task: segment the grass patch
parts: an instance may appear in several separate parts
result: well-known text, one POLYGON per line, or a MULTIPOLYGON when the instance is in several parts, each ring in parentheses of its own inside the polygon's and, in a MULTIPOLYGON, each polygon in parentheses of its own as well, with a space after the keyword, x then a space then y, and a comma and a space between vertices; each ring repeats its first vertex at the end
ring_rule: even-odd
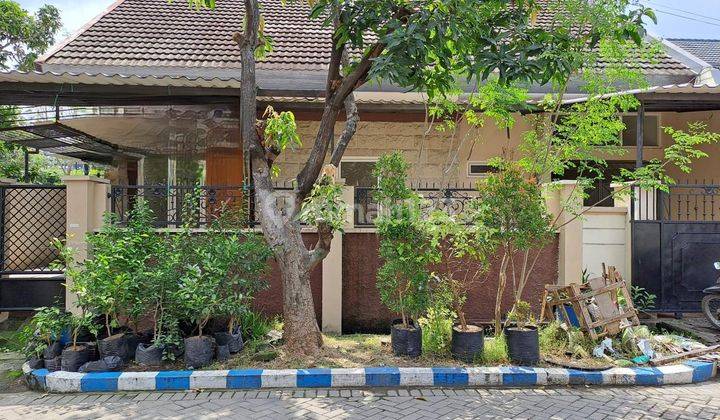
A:
MULTIPOLYGON (((284 346, 273 346, 257 341, 247 342, 244 350, 227 362, 214 364, 211 368, 216 369, 255 368, 268 369, 296 369, 316 367, 327 368, 353 368, 379 366, 408 367, 427 366, 471 366, 446 355, 437 355, 425 352, 418 358, 397 357, 392 354, 389 335, 361 334, 339 335, 324 334, 324 348, 313 358, 298 357, 285 351, 284 346), (271 360, 260 360, 267 352, 275 352, 278 356, 271 360)), ((496 357, 492 364, 503 364, 507 362, 506 350, 500 352, 501 357, 496 357)), ((486 352, 488 347, 493 348, 492 339, 488 339, 485 344, 486 352)), ((490 363, 484 360, 473 365, 490 363)))
POLYGON ((483 364, 490 365, 499 365, 509 363, 506 339, 503 333, 499 336, 491 338, 485 340, 483 355, 481 360, 483 364))
POLYGON ((22 340, 18 331, 8 330, 4 331, 0 331, 0 352, 23 352, 23 345, 22 340))

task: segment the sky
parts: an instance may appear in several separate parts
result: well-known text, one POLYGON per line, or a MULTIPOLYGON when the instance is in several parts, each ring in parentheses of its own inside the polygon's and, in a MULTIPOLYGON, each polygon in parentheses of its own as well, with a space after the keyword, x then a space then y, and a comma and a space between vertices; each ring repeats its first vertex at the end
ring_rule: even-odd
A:
MULTIPOLYGON (((720 39, 720 0, 632 0, 653 8, 657 12, 658 25, 648 25, 648 29, 651 33, 666 38, 699 38, 720 39)), ((79 29, 84 24, 106 9, 115 0, 18 0, 25 10, 34 11, 43 4, 53 4, 61 11, 64 27, 58 39, 59 40, 79 29)))

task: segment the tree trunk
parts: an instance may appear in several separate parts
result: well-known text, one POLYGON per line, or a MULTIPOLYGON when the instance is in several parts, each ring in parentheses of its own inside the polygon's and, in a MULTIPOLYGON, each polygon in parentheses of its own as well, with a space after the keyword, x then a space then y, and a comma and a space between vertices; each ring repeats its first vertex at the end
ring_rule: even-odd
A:
POLYGON ((288 347, 288 351, 297 354, 315 354, 322 345, 322 338, 315 315, 314 304, 310 282, 310 273, 309 260, 304 256, 306 248, 303 242, 299 227, 287 232, 287 247, 276 250, 276 259, 280 268, 283 287, 284 339, 288 347))

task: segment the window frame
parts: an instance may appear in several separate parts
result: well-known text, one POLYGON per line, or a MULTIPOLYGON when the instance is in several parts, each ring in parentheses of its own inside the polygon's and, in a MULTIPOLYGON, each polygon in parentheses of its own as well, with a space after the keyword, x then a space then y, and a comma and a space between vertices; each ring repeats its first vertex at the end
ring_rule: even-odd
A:
POLYGON ((467 161, 467 169, 466 173, 467 177, 472 178, 477 178, 481 179, 486 178, 491 174, 497 171, 491 171, 480 173, 473 173, 470 168, 474 165, 478 165, 489 166, 487 160, 481 160, 479 161, 467 161))
MULTIPOLYGON (((643 144, 643 149, 648 148, 656 148, 658 149, 663 147, 662 130, 662 113, 658 112, 645 112, 645 117, 653 117, 657 118, 657 130, 656 134, 657 138, 657 145, 651 145, 643 144)), ((623 145, 623 132, 619 132, 619 138, 621 147, 628 148, 637 148, 637 137, 635 145, 623 145)), ((621 118, 627 116, 635 117, 635 123, 637 123, 638 112, 629 112, 627 113, 621 113, 621 118)), ((626 127, 626 130, 632 129, 630 127, 626 127)), ((633 130, 636 131, 636 127, 632 127, 633 130)))
POLYGON ((379 157, 375 156, 344 156, 339 163, 337 172, 336 177, 336 181, 345 183, 345 179, 342 175, 342 166, 344 162, 355 163, 377 163, 379 157))

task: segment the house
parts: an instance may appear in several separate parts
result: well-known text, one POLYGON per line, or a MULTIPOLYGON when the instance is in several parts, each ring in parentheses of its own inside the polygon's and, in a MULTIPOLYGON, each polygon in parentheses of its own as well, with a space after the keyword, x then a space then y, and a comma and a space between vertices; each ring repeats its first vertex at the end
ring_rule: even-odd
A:
MULTIPOLYGON (((209 201, 218 195, 242 197, 246 170, 238 128, 239 52, 231 36, 242 24, 242 0, 218 1, 217 10, 191 11, 183 1, 151 0, 119 0, 66 40, 37 60, 35 73, 0 72, 0 103, 16 105, 56 107, 55 111, 2 134, 3 139, 23 142, 26 146, 110 165, 109 176, 113 186, 108 210, 124 213, 130 195, 142 194, 155 201, 154 208, 167 225, 177 225, 182 191, 198 181, 205 186, 209 201)), ((487 161, 501 153, 503 147, 517 145, 529 123, 519 114, 514 128, 502 131, 490 123, 467 136, 470 128, 462 123, 455 135, 427 129, 424 95, 386 84, 365 86, 356 94, 361 121, 337 174, 346 182, 355 214, 337 252, 312 279, 317 309, 324 323, 337 330, 339 316, 345 330, 356 330, 380 320, 359 319, 378 308, 361 298, 372 291, 377 260, 368 190, 373 185, 372 164, 382 153, 400 149, 414 166, 413 181, 442 203, 461 203, 471 193, 473 183, 488 172, 487 161)), ((329 30, 307 16, 310 8, 298 2, 286 5, 280 0, 263 0, 266 31, 273 39, 274 51, 258 64, 259 114, 270 104, 276 109, 295 111, 303 146, 279 158, 280 182, 291 180, 306 157, 318 125, 329 52, 329 30)), ((659 157, 672 140, 661 129, 662 125, 683 128, 688 121, 705 120, 713 131, 720 131, 720 91, 716 87, 719 77, 673 43, 665 42, 666 53, 657 60, 639 63, 653 88, 635 93, 642 101, 641 118, 635 113, 622 116, 628 128, 621 136, 627 155, 612 158, 607 174, 659 157), (644 127, 641 137, 635 127, 644 127)), ((626 223, 628 208, 590 214, 594 224, 573 223, 546 252, 547 268, 536 278, 535 292, 545 283, 578 279, 582 268, 589 267, 597 274, 599 263, 613 259, 642 284, 643 269, 634 261, 624 262, 637 231, 626 223), (608 226, 607 216, 620 223, 608 226)), ((716 158, 698 163, 692 176, 709 185, 720 176, 716 158)), ((689 214, 691 206, 677 195, 653 200, 653 204, 678 201, 667 209, 689 214)), ((93 223, 68 223, 68 232, 92 231, 93 223)), ((564 97, 569 101, 584 99, 574 84, 564 97)), ((533 86, 532 98, 541 99, 548 91, 548 86, 533 86)), ((597 201, 607 194, 610 184, 597 186, 593 198, 597 201)), ((707 148, 711 156, 720 156, 720 145, 707 148)), ((78 189, 74 180, 68 184, 68 194, 78 189)), ((683 185, 692 183, 675 172, 683 185)), ((636 220, 634 201, 629 218, 636 220)), ((538 22, 551 18, 541 13, 538 22)), ((68 211, 68 219, 80 213, 68 211)), ((488 315, 478 309, 477 318, 488 315)))
POLYGON ((689 56, 689 61, 700 67, 699 73, 711 74, 716 84, 720 75, 720 40, 716 39, 696 39, 674 38, 668 38, 663 41, 671 48, 669 49, 679 55, 689 56))

